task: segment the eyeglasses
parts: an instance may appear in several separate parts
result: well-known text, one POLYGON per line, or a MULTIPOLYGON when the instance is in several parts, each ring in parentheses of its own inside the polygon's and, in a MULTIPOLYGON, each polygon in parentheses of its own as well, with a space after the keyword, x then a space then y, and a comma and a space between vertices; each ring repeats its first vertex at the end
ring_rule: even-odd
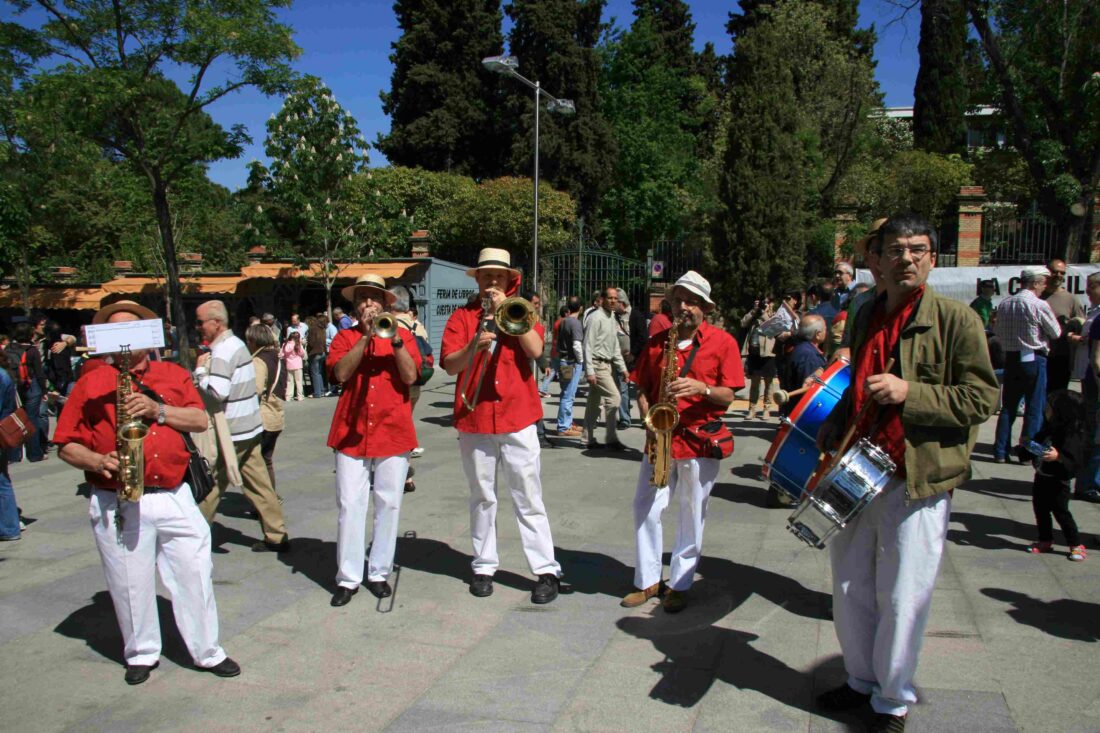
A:
POLYGON ((901 258, 907 251, 912 255, 913 259, 920 259, 931 252, 930 245, 918 244, 909 246, 901 245, 894 245, 887 247, 882 251, 883 255, 890 259, 896 260, 901 258))

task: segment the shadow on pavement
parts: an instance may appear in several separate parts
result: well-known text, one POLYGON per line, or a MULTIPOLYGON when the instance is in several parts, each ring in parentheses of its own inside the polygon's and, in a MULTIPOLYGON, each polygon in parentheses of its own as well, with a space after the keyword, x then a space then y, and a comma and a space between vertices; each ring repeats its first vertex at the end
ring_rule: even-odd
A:
POLYGON ((766 488, 762 486, 753 486, 737 483, 716 483, 710 495, 711 497, 762 508, 766 508, 766 488))
MULTIPOLYGON (((67 637, 84 641, 92 650, 106 658, 124 665, 123 650, 123 641, 109 592, 105 590, 96 593, 89 604, 75 611, 55 627, 54 632, 67 637)), ((157 600, 158 615, 162 638, 162 655, 181 667, 192 667, 192 660, 176 627, 170 602, 158 595, 157 600)))
POLYGON ((972 480, 963 485, 961 490, 1001 499, 1013 501, 1031 501, 1031 485, 1030 474, 1027 474, 1027 479, 1022 480, 1000 479, 990 479, 972 480))
MULTIPOLYGON (((472 576, 471 564, 472 556, 459 551, 442 541, 418 537, 399 537, 396 544, 395 563, 403 567, 433 574, 450 576, 465 585, 469 583, 472 576)), ((493 577, 495 583, 523 591, 530 591, 535 586, 535 579, 524 577, 512 572, 498 570, 493 577)), ((514 551, 521 552, 518 541, 516 541, 514 551)), ((335 557, 332 566, 334 576, 335 564, 335 557)))
POLYGON ((1031 626, 1053 636, 1074 641, 1100 642, 1100 604, 1068 599, 1060 599, 1050 602, 1041 600, 1016 591, 1000 588, 982 588, 981 593, 991 598, 1014 605, 1006 612, 1018 623, 1031 626))
POLYGON ((336 585, 337 562, 336 543, 332 541, 326 541, 310 537, 295 537, 291 539, 292 552, 278 554, 279 561, 291 569, 292 573, 301 573, 323 589, 334 593, 336 585))
POLYGON ((452 423, 452 415, 445 415, 443 416, 429 416, 420 418, 420 422, 427 423, 444 427, 451 427, 452 423))
POLYGON ((948 540, 960 546, 972 546, 984 549, 1026 551, 1037 535, 1034 524, 1020 522, 1006 518, 962 512, 952 512, 950 520, 952 524, 963 524, 965 531, 949 528, 947 535, 948 540), (1027 540, 1023 543, 1012 542, 1001 536, 1027 540))
POLYGON ((581 454, 586 457, 599 458, 609 458, 633 462, 640 463, 642 459, 642 452, 634 448, 628 447, 624 450, 607 450, 601 442, 598 447, 594 448, 583 447, 581 454))

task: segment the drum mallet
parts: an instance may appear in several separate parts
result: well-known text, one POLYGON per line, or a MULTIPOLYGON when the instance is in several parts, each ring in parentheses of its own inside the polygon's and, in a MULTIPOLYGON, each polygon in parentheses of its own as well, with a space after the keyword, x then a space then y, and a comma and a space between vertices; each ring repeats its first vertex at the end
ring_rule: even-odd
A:
POLYGON ((778 405, 783 405, 789 402, 794 397, 802 394, 809 390, 813 385, 812 384, 789 392, 781 389, 774 392, 772 397, 774 402, 778 405))

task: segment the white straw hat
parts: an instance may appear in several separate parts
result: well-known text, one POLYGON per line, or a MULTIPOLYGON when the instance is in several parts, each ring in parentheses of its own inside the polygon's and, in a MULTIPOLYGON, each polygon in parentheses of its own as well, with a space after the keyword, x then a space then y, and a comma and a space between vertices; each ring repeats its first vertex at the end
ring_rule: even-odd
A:
POLYGON ((478 262, 477 266, 467 269, 466 274, 472 277, 476 277, 476 272, 481 269, 487 269, 491 268, 504 269, 510 271, 514 277, 520 277, 520 272, 511 266, 510 258, 510 254, 507 250, 496 248, 483 248, 479 253, 478 262))
POLYGON ((716 306, 710 296, 711 288, 709 281, 693 270, 689 270, 677 280, 672 289, 679 287, 684 289, 702 298, 709 307, 704 310, 710 311, 716 306))

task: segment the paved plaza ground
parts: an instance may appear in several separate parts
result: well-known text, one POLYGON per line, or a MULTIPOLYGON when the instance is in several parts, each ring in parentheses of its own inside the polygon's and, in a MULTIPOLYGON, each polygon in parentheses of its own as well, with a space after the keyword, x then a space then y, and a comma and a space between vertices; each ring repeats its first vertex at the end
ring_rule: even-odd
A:
MULTIPOLYGON (((149 682, 133 689, 124 684, 119 634, 88 523, 80 475, 57 459, 11 468, 20 507, 33 521, 21 541, 0 544, 0 687, 3 691, 3 729, 13 731, 623 731, 859 731, 860 717, 824 717, 813 709, 813 696, 845 679, 829 614, 828 554, 805 547, 785 530, 789 510, 766 509, 758 468, 777 423, 745 422, 741 409, 729 413, 738 448, 724 466, 709 506, 703 559, 687 611, 671 617, 654 605, 622 610, 617 601, 631 586, 633 557, 631 503, 641 454, 593 454, 574 444, 541 454, 543 486, 559 558, 574 592, 545 607, 528 602, 533 581, 522 555, 510 500, 502 494, 499 526, 502 561, 494 596, 480 600, 467 593, 470 555, 466 488, 449 419, 453 386, 438 374, 414 415, 425 456, 414 461, 418 490, 404 498, 395 597, 380 604, 364 590, 340 610, 329 607, 335 572, 336 515, 331 453, 324 445, 335 399, 288 404, 287 426, 276 451, 278 481, 295 550, 283 557, 248 551, 260 530, 239 493, 227 498, 215 527, 215 585, 224 647, 244 668, 240 678, 220 679, 193 670, 161 591, 165 656, 149 682)), ((1100 506, 1074 502, 1072 508, 1094 554, 1086 563, 1069 563, 1064 553, 1033 557, 1025 551, 1034 537, 1029 468, 990 462, 991 424, 985 425, 974 463, 974 479, 955 495, 951 526, 917 679, 922 698, 910 718, 910 731, 1100 731, 1100 548, 1100 506)), ((624 443, 640 449, 643 433, 636 427, 623 433, 624 443)), ((670 543, 676 515, 671 509, 664 524, 670 543)), ((545 413, 556 415, 556 399, 550 398, 545 413)))

